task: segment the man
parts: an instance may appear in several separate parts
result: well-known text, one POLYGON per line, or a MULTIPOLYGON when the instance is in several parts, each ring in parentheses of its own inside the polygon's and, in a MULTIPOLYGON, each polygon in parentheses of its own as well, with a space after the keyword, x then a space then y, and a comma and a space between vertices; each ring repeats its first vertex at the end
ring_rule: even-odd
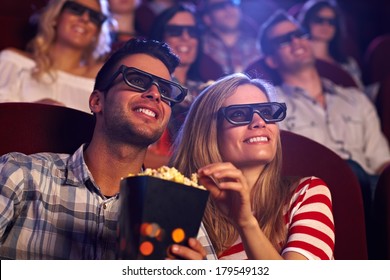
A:
POLYGON ((331 149, 341 157, 346 160, 358 177, 361 184, 366 208, 366 214, 369 215, 371 202, 378 176, 385 167, 390 164, 390 152, 388 143, 381 131, 378 117, 375 108, 364 94, 355 88, 345 88, 337 86, 328 80, 321 78, 316 70, 314 57, 307 34, 294 19, 282 11, 277 11, 262 25, 259 40, 266 64, 280 74, 283 84, 278 88, 278 96, 287 104, 288 112, 285 121, 281 123, 280 128, 297 133, 312 139, 331 149))
MULTIPOLYGON (((141 170, 147 147, 158 139, 166 127, 171 114, 171 106, 183 100, 186 94, 186 89, 171 81, 171 75, 179 61, 167 45, 156 41, 146 41, 134 39, 129 41, 109 58, 97 75, 95 86, 89 100, 89 106, 96 119, 94 131, 91 142, 82 146, 72 155, 42 153, 29 156, 19 153, 11 153, 0 157, 0 258, 21 259, 116 259, 116 235, 119 205, 119 190, 121 178, 131 173, 136 175, 141 170)), ((173 245, 170 253, 178 258, 191 259, 204 259, 206 253, 200 242, 191 238, 188 247, 173 245)))
POLYGON ((256 35, 257 31, 253 24, 249 23, 249 20, 245 21, 242 17, 241 11, 239 5, 241 0, 205 0, 202 9, 202 16, 205 27, 205 31, 203 35, 203 51, 222 67, 224 73, 229 74, 242 71, 259 58, 259 51, 256 42, 256 35))

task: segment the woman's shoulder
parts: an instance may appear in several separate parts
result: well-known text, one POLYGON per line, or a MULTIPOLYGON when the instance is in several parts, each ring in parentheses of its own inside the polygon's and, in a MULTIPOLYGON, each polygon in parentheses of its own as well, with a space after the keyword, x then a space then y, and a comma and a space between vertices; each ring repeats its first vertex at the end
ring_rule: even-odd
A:
POLYGON ((85 76, 87 78, 95 79, 99 71, 102 67, 104 63, 102 62, 97 62, 89 66, 85 76))
POLYGON ((297 186, 294 191, 294 196, 308 196, 321 194, 330 197, 330 190, 325 181, 318 177, 314 176, 310 176, 308 177, 304 177, 299 179, 297 186))
POLYGON ((6 48, 0 52, 1 58, 2 60, 6 60, 18 63, 26 64, 27 63, 34 64, 34 62, 32 58, 32 55, 22 50, 14 48, 6 48))

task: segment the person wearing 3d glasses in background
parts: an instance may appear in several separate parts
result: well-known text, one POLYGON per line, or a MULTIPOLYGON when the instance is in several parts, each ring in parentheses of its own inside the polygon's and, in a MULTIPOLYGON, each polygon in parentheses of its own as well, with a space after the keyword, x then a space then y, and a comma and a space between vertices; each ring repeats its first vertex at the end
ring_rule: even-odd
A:
POLYGON ((28 52, 9 48, 0 52, 0 102, 33 102, 51 104, 69 107, 90 113, 88 105, 88 99, 97 73, 102 66, 102 62, 110 51, 110 36, 106 19, 107 1, 89 0, 76 0, 72 1, 62 0, 50 0, 38 16, 37 33, 27 46, 28 52))
POLYGON ((200 0, 199 10, 204 24, 202 39, 202 49, 204 53, 210 57, 221 66, 225 75, 233 73, 241 72, 254 62, 260 58, 259 50, 256 43, 257 25, 252 22, 250 18, 244 18, 240 6, 241 0, 200 0))
POLYGON ((335 85, 330 81, 320 77, 315 66, 315 58, 306 32, 293 18, 283 11, 277 11, 262 25, 259 38, 261 49, 264 55, 267 65, 278 72, 282 78, 283 84, 277 88, 279 100, 286 103, 290 113, 281 124, 281 128, 307 137, 322 144, 332 150, 347 162, 358 177, 362 189, 368 234, 370 233, 372 202, 378 176, 385 167, 390 164, 390 152, 389 145, 381 130, 377 113, 374 106, 363 92, 356 88, 346 88, 335 85))
MULTIPOLYGON (((0 259, 115 259, 117 255, 117 225, 120 206, 119 193, 121 178, 140 172, 148 146, 158 139, 166 127, 171 114, 171 107, 185 99, 187 90, 171 80, 171 75, 179 61, 177 57, 165 43, 132 39, 110 56, 97 75, 94 89, 89 98, 89 106, 96 119, 94 132, 90 143, 84 143, 73 155, 65 154, 43 153, 28 155, 17 153, 10 153, 0 157, 0 259)), ((178 258, 193 259, 214 258, 212 247, 207 242, 207 235, 201 230, 198 239, 190 238, 187 247, 176 244, 170 247, 170 255, 178 258)))
POLYGON ((243 74, 237 73, 221 78, 204 90, 193 103, 175 142, 171 164, 184 174, 188 175, 197 172, 201 183, 211 192, 203 221, 219 259, 333 259, 335 239, 331 195, 327 186, 320 178, 312 177, 289 179, 281 177, 282 156, 280 134, 278 123, 284 120, 288 111, 284 103, 270 102, 275 98, 272 86, 259 79, 252 79, 243 74))

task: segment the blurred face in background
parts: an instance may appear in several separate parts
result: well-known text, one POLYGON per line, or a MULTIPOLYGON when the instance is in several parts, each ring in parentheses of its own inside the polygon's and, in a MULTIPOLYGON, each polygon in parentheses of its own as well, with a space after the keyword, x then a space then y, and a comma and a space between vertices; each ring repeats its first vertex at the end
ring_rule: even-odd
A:
POLYGON ((204 17, 205 24, 211 28, 219 31, 223 33, 227 33, 237 31, 241 18, 241 12, 240 8, 238 4, 239 1, 229 0, 208 0, 208 10, 204 17))
POLYGON ((191 13, 183 11, 177 13, 170 19, 165 28, 164 37, 165 42, 173 49, 174 53, 178 55, 180 59, 180 65, 185 66, 191 65, 195 60, 197 55, 198 44, 198 40, 199 32, 197 28, 195 18, 191 13))
POLYGON ((336 31, 336 23, 337 19, 334 10, 328 7, 324 7, 314 16, 310 20, 310 32, 313 40, 318 41, 323 41, 328 42, 332 40, 335 35, 336 31))
POLYGON ((56 41, 61 44, 70 46, 76 48, 84 48, 88 47, 96 41, 100 31, 101 23, 98 16, 102 15, 99 1, 95 0, 77 0, 72 2, 70 6, 67 6, 67 2, 65 2, 63 9, 57 20, 57 32, 56 41))
POLYGON ((301 28, 294 23, 288 20, 284 20, 276 24, 271 28, 269 30, 266 36, 273 46, 274 53, 266 57, 266 61, 269 66, 274 69, 278 69, 279 72, 287 72, 294 73, 307 66, 313 66, 315 62, 314 54, 309 40, 308 39, 307 33, 303 32, 301 28))
POLYGON ((137 7, 138 7, 141 1, 142 0, 109 0, 109 5, 110 11, 114 14, 124 14, 133 13, 136 8, 137 7))

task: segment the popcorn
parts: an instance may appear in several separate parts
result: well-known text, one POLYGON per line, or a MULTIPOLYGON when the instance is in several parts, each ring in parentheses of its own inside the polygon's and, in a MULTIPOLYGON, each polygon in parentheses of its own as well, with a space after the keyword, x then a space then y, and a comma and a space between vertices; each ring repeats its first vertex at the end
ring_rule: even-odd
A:
POLYGON ((134 174, 130 174, 127 176, 140 176, 144 175, 156 177, 162 179, 171 181, 189 186, 195 187, 198 188, 206 190, 204 186, 198 184, 198 177, 196 173, 192 173, 190 178, 185 177, 185 176, 178 171, 175 167, 161 166, 163 167, 156 168, 158 169, 147 168, 143 171, 135 175, 134 174))

